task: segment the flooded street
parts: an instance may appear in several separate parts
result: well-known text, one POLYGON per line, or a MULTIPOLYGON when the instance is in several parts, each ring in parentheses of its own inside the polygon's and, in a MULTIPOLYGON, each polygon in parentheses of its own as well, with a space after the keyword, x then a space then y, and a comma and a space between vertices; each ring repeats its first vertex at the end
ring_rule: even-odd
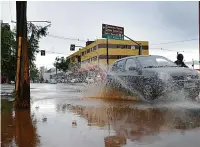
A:
MULTIPOLYGON (((2 117, 1 122, 1 143, 2 147, 37 147, 61 147, 65 146, 74 147, 126 147, 148 147, 199 147, 200 141, 200 105, 193 102, 185 101, 162 102, 152 105, 132 101, 112 100, 95 98, 91 98, 96 91, 90 89, 93 93, 85 90, 88 87, 83 84, 31 84, 31 99, 32 107, 30 112, 24 110, 14 112, 10 105, 1 113, 2 117)), ((13 88, 9 85, 2 85, 2 91, 11 92, 13 88)))

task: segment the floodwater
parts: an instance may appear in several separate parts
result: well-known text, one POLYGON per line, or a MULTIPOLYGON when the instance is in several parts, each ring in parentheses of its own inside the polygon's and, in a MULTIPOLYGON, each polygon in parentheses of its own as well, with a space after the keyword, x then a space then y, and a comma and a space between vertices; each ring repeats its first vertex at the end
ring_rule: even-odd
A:
MULTIPOLYGON (((64 146, 75 147, 144 147, 199 147, 200 141, 200 104, 194 102, 190 102, 182 99, 179 101, 157 102, 159 103, 152 105, 134 101, 116 100, 107 99, 107 98, 100 99, 97 93, 102 90, 94 88, 94 86, 89 87, 82 84, 31 84, 31 102, 32 104, 31 111, 15 111, 10 107, 1 112, 1 147, 8 147, 64 147, 64 146)), ((10 86, 2 85, 2 91, 12 91, 12 87, 10 86)), ((113 92, 107 96, 119 95, 123 96, 118 93, 113 92)))

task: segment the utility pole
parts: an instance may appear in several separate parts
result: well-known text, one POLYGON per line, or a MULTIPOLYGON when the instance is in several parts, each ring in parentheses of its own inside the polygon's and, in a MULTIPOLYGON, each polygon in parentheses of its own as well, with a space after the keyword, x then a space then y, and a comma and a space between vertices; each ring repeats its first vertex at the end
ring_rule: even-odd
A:
POLYGON ((108 46, 108 38, 106 39, 107 41, 107 51, 106 49, 107 53, 107 69, 109 66, 109 59, 108 46))
MULTIPOLYGON (((200 0, 198 4, 199 6, 198 5, 199 9, 198 7, 199 12, 199 37, 200 35, 200 0)), ((199 38, 199 70, 200 68, 200 36, 199 38)))
POLYGON ((27 2, 25 1, 17 1, 16 4, 16 8, 17 28, 17 37, 16 35, 17 41, 17 61, 16 80, 16 87, 15 107, 20 109, 21 108, 30 109, 30 87, 29 68, 29 63, 27 37, 27 18, 26 14, 27 8, 27 2))

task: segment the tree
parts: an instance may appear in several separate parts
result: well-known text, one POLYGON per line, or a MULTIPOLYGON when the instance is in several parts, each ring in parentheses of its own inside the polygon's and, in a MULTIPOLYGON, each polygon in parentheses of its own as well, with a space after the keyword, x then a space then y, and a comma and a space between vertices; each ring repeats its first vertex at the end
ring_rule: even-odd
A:
MULTIPOLYGON (((11 81, 15 81, 16 67, 16 31, 15 27, 12 31, 10 29, 5 26, 1 26, 1 33, 2 31, 1 38, 1 50, 2 56, 1 54, 2 60, 1 65, 2 73, 0 74, 7 76, 10 82, 11 81)), ((33 23, 29 23, 27 24, 28 44, 29 62, 30 67, 33 66, 34 66, 34 62, 36 59, 36 54, 39 53, 39 42, 41 38, 46 36, 47 34, 48 28, 49 26, 44 27, 35 25, 33 23)))
POLYGON ((29 23, 27 24, 28 36, 29 36, 28 39, 28 47, 29 55, 30 65, 33 64, 36 59, 36 53, 39 53, 39 41, 42 37, 46 37, 48 29, 49 26, 42 27, 40 26, 34 25, 33 23, 29 23))
POLYGON ((60 57, 56 57, 55 60, 54 64, 53 64, 55 68, 62 71, 66 73, 69 68, 69 66, 70 62, 63 57, 59 58, 60 57))
POLYGON ((10 29, 8 26, 1 26, 1 75, 3 76, 7 76, 9 80, 14 80, 15 78, 16 60, 15 51, 14 46, 15 48, 15 39, 14 34, 10 29))
POLYGON ((30 66, 30 78, 33 82, 34 84, 35 80, 39 80, 39 71, 36 66, 35 64, 34 64, 30 66))

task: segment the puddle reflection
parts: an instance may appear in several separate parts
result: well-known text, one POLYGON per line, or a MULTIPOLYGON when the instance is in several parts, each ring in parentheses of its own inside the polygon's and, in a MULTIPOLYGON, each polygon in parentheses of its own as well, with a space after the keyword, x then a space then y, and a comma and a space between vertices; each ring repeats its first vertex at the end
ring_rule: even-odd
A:
MULTIPOLYGON (((48 109, 40 102, 33 104, 33 112, 23 110, 13 112, 12 107, 7 110, 2 112, 2 135, 2 146, 5 147, 9 146, 28 147, 45 146, 85 146, 89 147, 98 146, 111 147, 134 146, 139 143, 143 144, 145 143, 149 145, 160 141, 164 142, 163 146, 168 142, 171 135, 178 142, 176 137, 181 137, 185 135, 185 133, 191 130, 196 130, 195 136, 199 137, 200 119, 200 109, 188 109, 178 108, 174 109, 170 108, 163 108, 143 107, 137 108, 132 105, 125 105, 128 103, 119 102, 117 103, 113 102, 109 105, 105 103, 97 106, 87 105, 76 105, 68 104, 64 102, 56 104, 53 102, 48 101, 48 109), (41 137, 37 134, 39 130, 41 137), (36 106, 40 106, 37 111, 36 106), (48 113, 44 114, 47 109, 48 113), (32 113, 34 112, 36 116, 32 113), (96 137, 94 141, 94 136, 96 137)), ((191 142, 192 147, 193 146, 197 145, 191 142)), ((156 144, 152 146, 159 147, 156 144)), ((200 139, 193 138, 197 141, 200 139)), ((183 147, 184 147, 184 141, 183 139, 183 147)), ((192 138, 191 136, 186 138, 192 138)), ((186 140, 185 143, 189 143, 186 140)))
POLYGON ((168 132, 177 131, 181 134, 190 129, 200 128, 200 109, 187 110, 177 109, 176 110, 164 108, 163 109, 153 108, 142 109, 134 108, 125 108, 111 107, 113 108, 97 107, 75 106, 67 105, 67 109, 79 116, 85 118, 88 122, 88 126, 95 126, 107 128, 108 126, 116 132, 116 136, 109 136, 104 139, 105 143, 105 146, 109 146, 116 147, 126 144, 126 139, 133 141, 137 141, 142 142, 145 136, 152 136, 157 135, 161 133, 168 132))
POLYGON ((13 111, 12 107, 9 107, 6 111, 2 111, 1 114, 2 118, 1 123, 1 146, 3 147, 7 147, 12 146, 12 147, 16 146, 21 147, 33 147, 40 146, 40 140, 38 134, 37 136, 36 122, 33 117, 34 117, 33 114, 32 117, 31 118, 30 111, 24 110, 13 111))

